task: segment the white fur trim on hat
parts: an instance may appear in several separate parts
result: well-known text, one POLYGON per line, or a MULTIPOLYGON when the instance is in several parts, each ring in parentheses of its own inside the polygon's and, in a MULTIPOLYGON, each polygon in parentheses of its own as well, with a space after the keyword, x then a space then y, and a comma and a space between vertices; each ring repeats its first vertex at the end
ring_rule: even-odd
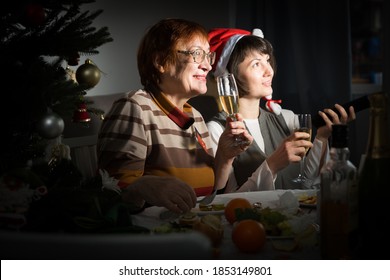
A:
MULTIPOLYGON (((231 37, 225 45, 222 52, 216 67, 214 75, 216 77, 224 74, 228 72, 226 68, 232 52, 234 48, 237 43, 242 37, 247 35, 239 34, 239 35, 235 35, 231 36, 231 37)), ((264 38, 264 35, 261 29, 257 28, 253 29, 252 34, 261 38, 264 38)))
POLYGON ((227 71, 226 67, 229 60, 232 52, 236 44, 244 35, 239 34, 241 35, 235 35, 231 36, 227 43, 225 45, 222 52, 216 68, 215 73, 214 72, 215 77, 225 74, 227 71))

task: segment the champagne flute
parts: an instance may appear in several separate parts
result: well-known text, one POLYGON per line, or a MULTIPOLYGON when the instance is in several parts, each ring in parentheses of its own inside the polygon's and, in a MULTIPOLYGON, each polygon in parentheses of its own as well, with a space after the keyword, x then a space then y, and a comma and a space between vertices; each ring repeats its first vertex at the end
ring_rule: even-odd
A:
MULTIPOLYGON (((227 73, 217 77, 217 85, 219 96, 220 102, 224 111, 234 120, 236 120, 236 113, 238 113, 239 108, 238 101, 239 97, 237 85, 233 74, 227 73)), ((241 144, 243 140, 240 136, 236 136, 235 141, 237 146, 241 144)))
POLYGON ((239 100, 237 85, 233 74, 228 73, 217 77, 217 85, 220 101, 223 109, 231 118, 236 119, 235 115, 238 111, 238 98, 239 100))
MULTIPOLYGON (((310 135, 306 140, 310 141, 311 139, 312 131, 312 127, 311 114, 297 114, 296 116, 294 131, 303 132, 310 134, 310 135)), ((306 178, 303 173, 304 166, 306 155, 309 149, 310 148, 306 148, 303 156, 300 162, 300 172, 298 176, 299 177, 294 178, 293 181, 295 183, 302 183, 306 181, 306 178)))

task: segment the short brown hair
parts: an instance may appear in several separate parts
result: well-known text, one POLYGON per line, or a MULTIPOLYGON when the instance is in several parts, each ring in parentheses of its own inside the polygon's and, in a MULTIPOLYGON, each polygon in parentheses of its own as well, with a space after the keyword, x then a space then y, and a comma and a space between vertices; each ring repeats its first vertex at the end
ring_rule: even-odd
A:
POLYGON ((197 23, 183 19, 177 19, 170 18, 161 20, 151 27, 144 36, 139 46, 137 58, 138 69, 142 85, 143 85, 145 89, 157 88, 160 81, 160 73, 154 64, 164 65, 175 64, 177 56, 177 52, 176 48, 179 42, 182 41, 187 42, 196 36, 203 37, 208 41, 208 36, 207 31, 204 27, 197 23))

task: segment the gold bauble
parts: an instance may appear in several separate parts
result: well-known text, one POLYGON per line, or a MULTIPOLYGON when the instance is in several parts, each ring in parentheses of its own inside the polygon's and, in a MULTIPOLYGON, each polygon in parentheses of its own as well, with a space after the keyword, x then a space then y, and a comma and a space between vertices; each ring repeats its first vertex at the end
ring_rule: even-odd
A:
POLYGON ((86 85, 91 88, 95 86, 100 80, 101 74, 99 68, 95 65, 93 63, 90 59, 86 59, 85 63, 79 67, 76 71, 76 78, 77 82, 81 85, 86 85))

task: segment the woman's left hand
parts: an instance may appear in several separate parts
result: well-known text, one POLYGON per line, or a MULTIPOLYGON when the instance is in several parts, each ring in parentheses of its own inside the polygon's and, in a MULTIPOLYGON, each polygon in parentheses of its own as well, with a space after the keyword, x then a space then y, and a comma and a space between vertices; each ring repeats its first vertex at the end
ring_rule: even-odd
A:
POLYGON ((324 126, 318 128, 316 138, 324 142, 328 140, 331 135, 332 131, 332 125, 335 124, 347 124, 347 123, 356 119, 356 115, 353 107, 351 106, 350 105, 349 110, 348 114, 347 112, 341 105, 337 104, 335 104, 335 108, 339 111, 340 115, 340 118, 338 115, 334 110, 328 108, 323 111, 318 112, 325 122, 324 126))

